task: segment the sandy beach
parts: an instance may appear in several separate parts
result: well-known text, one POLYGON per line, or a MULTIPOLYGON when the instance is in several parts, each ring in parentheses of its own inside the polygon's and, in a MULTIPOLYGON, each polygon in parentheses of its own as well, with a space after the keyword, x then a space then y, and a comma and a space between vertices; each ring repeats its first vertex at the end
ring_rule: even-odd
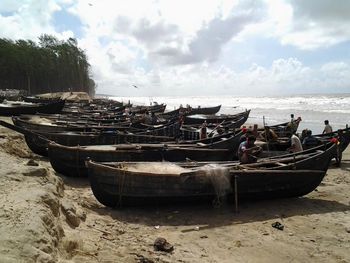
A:
MULTIPOLYGON (((54 172, 47 159, 33 154, 27 147, 22 136, 0 126, 0 233, 0 262, 328 262, 350 262, 350 147, 344 153, 342 167, 330 166, 326 177, 317 190, 306 196, 298 198, 239 203, 239 212, 235 213, 233 204, 223 204, 220 208, 209 205, 191 206, 176 206, 112 209, 103 206, 94 198, 87 178, 67 178, 54 172), (170 253, 155 251, 152 245, 157 237, 164 237, 175 249, 170 253), (276 222, 281 223, 285 229, 279 230, 271 226, 276 222)), ((9 118, 2 118, 9 122, 9 118)))

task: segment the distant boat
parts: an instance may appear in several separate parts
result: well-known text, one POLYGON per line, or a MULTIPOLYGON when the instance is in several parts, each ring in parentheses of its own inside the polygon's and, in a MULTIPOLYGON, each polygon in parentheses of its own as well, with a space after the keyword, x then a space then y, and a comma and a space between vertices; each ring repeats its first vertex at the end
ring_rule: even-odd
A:
POLYGON ((59 101, 55 101, 46 103, 30 103, 18 101, 4 101, 4 102, 0 104, 0 115, 3 116, 11 116, 25 114, 33 114, 40 113, 53 114, 61 112, 65 104, 65 100, 57 100, 59 101))

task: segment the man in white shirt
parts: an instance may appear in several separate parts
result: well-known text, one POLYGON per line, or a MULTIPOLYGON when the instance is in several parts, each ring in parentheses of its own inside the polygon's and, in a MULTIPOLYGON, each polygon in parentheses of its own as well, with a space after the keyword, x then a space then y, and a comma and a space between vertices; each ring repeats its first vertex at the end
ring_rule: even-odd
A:
POLYGON ((327 133, 331 133, 332 132, 332 128, 329 124, 329 121, 327 120, 324 121, 325 127, 323 131, 323 134, 327 133))
POLYGON ((291 147, 287 149, 291 152, 295 152, 293 153, 299 152, 303 150, 301 142, 299 138, 296 134, 295 132, 294 132, 291 137, 291 147))

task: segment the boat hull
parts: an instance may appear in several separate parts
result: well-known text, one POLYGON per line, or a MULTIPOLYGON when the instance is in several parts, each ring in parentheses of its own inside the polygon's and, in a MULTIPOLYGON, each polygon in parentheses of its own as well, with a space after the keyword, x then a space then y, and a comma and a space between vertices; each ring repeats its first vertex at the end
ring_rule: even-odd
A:
POLYGON ((325 171, 311 170, 274 170, 270 171, 262 170, 238 171, 229 172, 224 178, 219 174, 219 180, 225 180, 221 183, 227 185, 218 192, 215 176, 202 171, 195 173, 185 173, 177 175, 159 175, 131 172, 101 164, 89 161, 87 165, 89 173, 89 178, 92 190, 98 201, 108 207, 125 206, 156 205, 176 203, 203 202, 211 202, 220 199, 221 201, 225 198, 231 199, 236 196, 240 199, 265 199, 276 198, 297 197, 310 193, 320 184, 326 173, 325 171))

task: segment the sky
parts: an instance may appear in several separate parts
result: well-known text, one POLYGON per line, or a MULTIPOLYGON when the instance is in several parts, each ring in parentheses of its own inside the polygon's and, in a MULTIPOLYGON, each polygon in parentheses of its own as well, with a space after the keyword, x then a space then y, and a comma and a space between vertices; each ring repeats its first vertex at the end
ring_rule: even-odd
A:
POLYGON ((350 93, 350 1, 342 0, 256 0, 232 1, 224 0, 86 0, 0 0, 0 38, 37 40, 41 34, 51 34, 63 40, 73 37, 77 39, 79 47, 86 52, 91 68, 91 75, 97 84, 97 93, 121 96, 183 96, 246 95, 262 96, 318 93, 350 93))

